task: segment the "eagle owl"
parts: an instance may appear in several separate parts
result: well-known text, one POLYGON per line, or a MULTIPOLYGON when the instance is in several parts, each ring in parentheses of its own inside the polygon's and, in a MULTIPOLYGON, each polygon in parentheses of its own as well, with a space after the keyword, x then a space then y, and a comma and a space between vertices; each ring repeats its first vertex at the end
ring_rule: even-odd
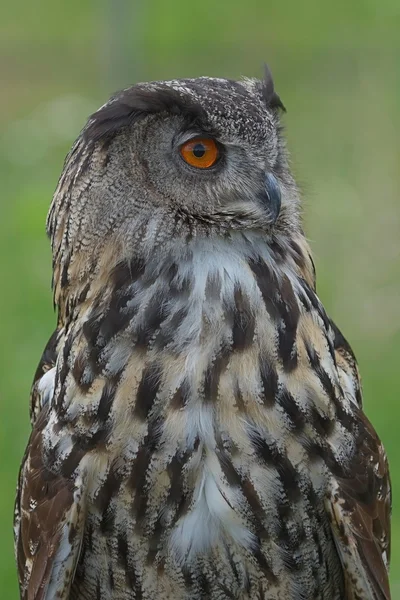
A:
POLYGON ((47 227, 53 250, 53 290, 59 320, 36 372, 31 399, 32 430, 20 472, 15 521, 15 541, 21 600, 390 600, 388 577, 391 497, 386 455, 363 410, 357 365, 350 346, 325 311, 316 293, 313 261, 301 226, 299 193, 289 167, 280 121, 283 108, 267 69, 264 80, 248 79, 237 81, 207 77, 138 84, 119 93, 92 115, 68 156, 48 216, 47 227))

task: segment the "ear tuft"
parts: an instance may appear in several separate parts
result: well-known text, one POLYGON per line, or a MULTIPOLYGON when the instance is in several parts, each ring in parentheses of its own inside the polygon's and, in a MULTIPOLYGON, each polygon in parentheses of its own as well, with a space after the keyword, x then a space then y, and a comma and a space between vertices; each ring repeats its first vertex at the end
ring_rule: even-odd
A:
POLYGON ((264 78, 262 88, 262 93, 268 108, 280 110, 286 113, 286 109, 277 93, 275 92, 273 79, 272 74, 267 64, 264 64, 264 78))

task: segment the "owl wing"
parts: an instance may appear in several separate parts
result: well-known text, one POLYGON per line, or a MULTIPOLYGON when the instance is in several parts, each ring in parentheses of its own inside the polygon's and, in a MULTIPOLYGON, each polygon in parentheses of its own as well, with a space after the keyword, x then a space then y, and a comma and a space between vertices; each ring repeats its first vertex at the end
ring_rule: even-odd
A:
POLYGON ((355 453, 345 477, 336 477, 332 479, 331 491, 326 500, 326 507, 331 520, 331 525, 335 542, 343 567, 346 589, 346 600, 355 600, 359 598, 374 600, 390 600, 388 570, 390 559, 391 486, 387 458, 382 444, 372 426, 361 410, 361 395, 357 364, 350 347, 337 328, 333 326, 335 334, 334 344, 340 380, 343 391, 358 407, 355 411, 358 423, 355 453))
MULTIPOLYGON (((59 333, 59 329, 56 329, 47 343, 38 366, 35 373, 31 389, 29 409, 31 425, 33 427, 43 406, 47 403, 52 395, 54 388, 56 353, 57 342, 59 333)), ((29 445, 28 445, 24 454, 20 468, 18 478, 14 511, 14 539, 16 545, 19 532, 21 517, 20 513, 24 466, 26 462, 29 445)))
POLYGON ((53 396, 58 342, 62 331, 58 328, 49 339, 35 374, 30 396, 30 415, 33 428, 20 468, 15 507, 14 529, 15 549, 21 595, 21 600, 52 600, 58 593, 57 598, 66 599, 73 579, 83 535, 83 514, 82 485, 78 478, 75 482, 50 472, 43 463, 42 441, 43 431, 48 420, 51 400, 53 396))
POLYGON ((62 600, 67 600, 78 560, 83 536, 84 506, 82 481, 79 477, 74 481, 53 473, 43 464, 43 430, 47 421, 49 408, 45 407, 40 413, 32 432, 21 469, 19 490, 17 500, 19 520, 15 535, 15 546, 21 596, 21 600, 51 600, 56 597, 62 600))
POLYGON ((57 356, 57 345, 61 331, 58 327, 53 333, 47 343, 35 373, 34 379, 32 385, 30 399, 30 415, 31 425, 33 426, 43 405, 51 398, 54 390, 55 368, 57 356))

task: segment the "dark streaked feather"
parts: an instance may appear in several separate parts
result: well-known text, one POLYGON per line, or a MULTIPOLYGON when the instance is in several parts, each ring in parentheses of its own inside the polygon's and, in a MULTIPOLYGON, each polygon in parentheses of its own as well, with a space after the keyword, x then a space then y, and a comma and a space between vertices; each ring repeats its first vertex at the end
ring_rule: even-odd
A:
POLYGON ((30 401, 30 416, 32 427, 35 422, 41 409, 41 401, 40 394, 38 387, 39 382, 45 373, 55 366, 56 360, 56 352, 59 333, 59 329, 56 329, 51 336, 47 343, 37 368, 34 377, 31 390, 30 401))
POLYGON ((78 483, 53 474, 43 463, 42 440, 42 433, 47 417, 45 409, 40 414, 32 432, 26 456, 22 466, 19 493, 17 498, 18 512, 20 516, 19 526, 16 530, 16 552, 21 595, 21 600, 52 600, 57 590, 57 598, 65 599, 69 598, 69 589, 72 582, 78 557, 83 531, 83 519, 84 513, 78 483))
POLYGON ((391 497, 390 481, 386 456, 382 445, 371 425, 360 410, 358 416, 360 426, 357 442, 357 449, 348 470, 348 476, 335 479, 332 495, 327 499, 327 509, 331 519, 333 534, 344 569, 346 585, 346 600, 365 598, 376 600, 390 600, 391 596, 389 587, 388 570, 390 559, 390 531, 391 497))

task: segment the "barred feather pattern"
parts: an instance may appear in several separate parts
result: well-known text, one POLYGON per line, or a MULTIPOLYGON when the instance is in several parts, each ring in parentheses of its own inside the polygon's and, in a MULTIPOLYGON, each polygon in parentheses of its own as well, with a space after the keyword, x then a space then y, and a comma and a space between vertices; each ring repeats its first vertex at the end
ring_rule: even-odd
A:
POLYGON ((16 549, 23 600, 129 600, 249 599, 284 600, 390 600, 388 584, 390 493, 386 456, 379 440, 362 412, 358 369, 349 345, 325 312, 315 292, 314 271, 309 249, 301 230, 270 235, 250 228, 187 236, 183 243, 155 249, 151 239, 158 227, 155 215, 139 224, 140 237, 154 250, 136 254, 123 241, 111 237, 101 240, 101 253, 90 255, 84 245, 68 254, 67 221, 59 218, 53 232, 55 298, 60 310, 59 327, 38 370, 33 390, 33 430, 21 470, 16 509, 16 549))
POLYGON ((193 598, 209 593, 214 598, 239 597, 247 591, 250 597, 343 598, 343 579, 323 503, 332 477, 345 477, 357 447, 369 432, 358 418, 359 383, 335 347, 337 335, 312 289, 296 264, 302 255, 300 245, 281 250, 288 260, 277 260, 266 246, 240 235, 238 240, 194 242, 185 255, 145 264, 138 259, 112 266, 101 287, 110 291, 92 299, 89 290, 65 329, 63 351, 58 358, 55 402, 41 433, 42 459, 55 477, 88 479, 84 548, 72 587, 71 598, 95 598, 98 587, 102 598, 129 598, 133 592, 126 589, 127 577, 136 597, 193 598))

